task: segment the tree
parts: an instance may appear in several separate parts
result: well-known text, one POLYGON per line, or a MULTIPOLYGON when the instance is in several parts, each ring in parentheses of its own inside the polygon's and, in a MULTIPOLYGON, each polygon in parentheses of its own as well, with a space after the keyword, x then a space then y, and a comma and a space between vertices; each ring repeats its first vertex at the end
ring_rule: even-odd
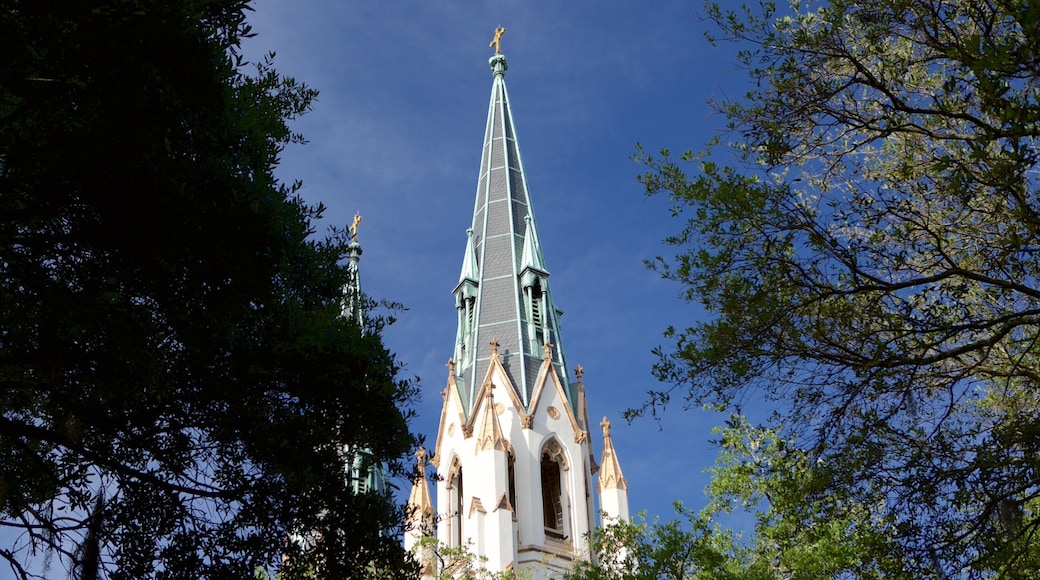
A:
POLYGON ((534 568, 522 567, 496 572, 488 570, 486 566, 487 558, 474 553, 472 543, 454 547, 442 544, 434 536, 426 536, 413 548, 415 558, 424 564, 423 577, 436 578, 436 580, 528 580, 533 577, 534 568))
POLYGON ((312 225, 323 209, 307 204, 272 174, 283 146, 302 141, 286 124, 309 108, 315 92, 273 71, 269 58, 250 73, 238 49, 249 35, 246 0, 161 1, 157 0, 8 0, 0 10, 0 265, 0 526, 4 531, 0 557, 17 578, 54 577, 59 567, 79 578, 169 578, 252 577, 255 568, 281 568, 284 579, 310 568, 338 578, 359 577, 367 566, 409 573, 414 569, 393 533, 401 514, 385 496, 352 493, 345 468, 361 448, 393 470, 412 443, 405 407, 414 385, 397 377, 401 366, 382 344, 377 321, 366 331, 338 314, 348 268, 342 263, 349 240, 340 230, 317 238, 312 225), (307 534, 310 543, 288 541, 293 534, 307 534))
POLYGON ((699 511, 688 510, 680 503, 675 504, 677 520, 663 522, 658 519, 614 522, 595 531, 591 539, 592 560, 577 563, 567 580, 619 580, 623 579, 684 580, 762 580, 840 578, 923 578, 902 560, 902 552, 893 544, 883 516, 872 504, 865 504, 839 491, 834 493, 819 486, 820 472, 812 468, 812 456, 776 431, 752 426, 744 417, 734 416, 721 428, 715 429, 721 454, 711 472, 707 506, 699 511), (724 527, 724 522, 750 518, 754 523, 748 535, 724 527))
POLYGON ((727 551, 728 533, 715 530, 706 516, 685 509, 680 502, 675 504, 676 512, 682 519, 662 523, 657 518, 647 523, 644 512, 632 521, 615 521, 594 530, 590 539, 591 559, 575 561, 572 569, 564 575, 564 580, 716 580, 757 580, 758 577, 747 574, 735 552, 727 551))
MULTIPOLYGON (((1040 286, 1040 205, 1037 176, 1040 97, 1040 5, 1026 1, 836 0, 827 3, 797 2, 779 12, 771 2, 732 12, 710 5, 706 14, 719 31, 715 38, 741 41, 740 58, 755 88, 740 99, 715 103, 730 121, 732 143, 714 142, 699 154, 636 156, 649 167, 643 178, 648 194, 667 193, 686 225, 668 240, 678 254, 654 261, 663 276, 681 283, 686 300, 700 300, 714 315, 708 320, 667 330, 675 348, 662 352, 656 373, 675 387, 653 394, 641 412, 655 412, 673 396, 734 411, 753 396, 774 402, 778 419, 808 449, 819 492, 839 494, 862 505, 881 506, 885 530, 922 577, 1034 576, 1040 562, 1037 457, 1040 445, 1040 286)), ((823 506, 824 514, 841 517, 842 506, 823 506)))

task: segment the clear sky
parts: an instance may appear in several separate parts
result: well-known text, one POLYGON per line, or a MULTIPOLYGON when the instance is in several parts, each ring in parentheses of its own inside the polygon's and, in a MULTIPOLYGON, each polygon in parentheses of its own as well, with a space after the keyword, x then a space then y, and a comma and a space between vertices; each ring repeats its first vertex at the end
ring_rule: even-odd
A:
MULTIPOLYGON (((646 390, 659 387, 651 373, 653 347, 665 343, 661 332, 670 324, 684 326, 704 315, 697 305, 679 300, 680 287, 647 270, 642 260, 671 252, 660 240, 682 228, 680 220, 670 216, 665 199, 646 198, 636 178, 642 167, 629 160, 639 141, 649 150, 696 148, 723 131, 725 120, 708 108, 707 99, 744 93, 745 76, 735 66, 733 45, 713 47, 702 36, 709 25, 701 19, 699 1, 666 0, 643 2, 596 0, 405 1, 261 0, 249 20, 258 36, 250 41, 248 54, 276 51, 276 69, 321 91, 314 110, 294 125, 310 142, 285 151, 279 171, 284 181, 303 180, 303 197, 327 205, 326 224, 348 225, 356 211, 364 217, 360 227, 362 286, 372 297, 402 302, 408 309, 384 335, 388 345, 406 366, 405 374, 421 377, 423 398, 414 406, 420 415, 412 426, 432 447, 456 331, 453 289, 458 280, 472 210, 492 76, 487 62, 495 26, 508 28, 501 45, 509 64, 506 81, 555 303, 563 310, 561 337, 570 365, 582 364, 592 422, 606 416, 614 422, 614 441, 629 487, 631 509, 670 519, 675 499, 697 508, 704 504, 705 468, 715 462, 710 430, 723 417, 676 402, 659 424, 648 418, 627 425, 620 417, 624 409, 642 404, 646 390)), ((593 432, 596 457, 600 455, 602 438, 593 432)))

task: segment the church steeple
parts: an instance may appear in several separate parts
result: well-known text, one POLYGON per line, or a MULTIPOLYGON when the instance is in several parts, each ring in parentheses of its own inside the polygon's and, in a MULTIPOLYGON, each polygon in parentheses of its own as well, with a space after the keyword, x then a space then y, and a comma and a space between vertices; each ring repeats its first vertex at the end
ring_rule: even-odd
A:
MULTIPOLYGON (((364 331, 366 321, 364 305, 364 296, 361 290, 359 264, 362 249, 358 239, 358 228, 362 218, 356 213, 349 229, 351 240, 347 247, 347 267, 349 278, 343 289, 343 299, 341 309, 341 316, 353 321, 364 331)), ((390 489, 386 467, 383 463, 373 463, 370 450, 344 449, 351 459, 351 464, 348 469, 348 474, 355 493, 373 492, 389 497, 390 489)))
MULTIPOLYGON (((491 358, 490 339, 497 339, 502 361, 517 396, 525 408, 530 407, 546 344, 552 345, 552 362, 570 404, 574 408, 576 395, 567 375, 559 328, 560 311, 555 307, 549 287, 549 273, 544 263, 505 80, 506 57, 498 51, 489 61, 493 78, 471 229, 467 242, 460 282, 455 291, 459 317, 455 356, 456 382, 461 400, 468 412, 474 405, 474 399, 488 370, 491 358)), ((498 46, 502 34, 497 33, 492 45, 498 46)))
MULTIPOLYGON (((587 539, 594 522, 593 460, 581 367, 574 383, 567 376, 556 306, 549 285, 549 271, 543 254, 504 79, 508 61, 499 49, 504 28, 498 28, 491 44, 497 51, 489 60, 493 76, 472 220, 467 236, 459 280, 453 291, 458 312, 457 333, 445 390, 434 455, 431 461, 438 471, 436 493, 438 542, 451 547, 472 549, 491 571, 530 570, 535 580, 558 576, 577 559, 589 557, 587 539)), ((452 569, 453 564, 445 561, 443 571, 452 569)))
POLYGON ((352 320, 362 328, 364 328, 365 316, 362 291, 360 283, 359 262, 363 251, 358 241, 357 231, 362 218, 359 213, 354 216, 352 224, 349 228, 350 242, 347 247, 347 254, 348 260, 347 269, 349 278, 343 289, 343 299, 341 307, 341 316, 352 320))

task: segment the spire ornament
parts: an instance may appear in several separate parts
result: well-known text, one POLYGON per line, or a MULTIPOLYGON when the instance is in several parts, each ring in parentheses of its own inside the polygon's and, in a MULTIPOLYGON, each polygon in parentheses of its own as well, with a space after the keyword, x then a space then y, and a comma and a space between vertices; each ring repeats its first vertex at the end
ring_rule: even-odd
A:
MULTIPOLYGON (((601 493, 605 490, 612 489, 627 490, 627 482, 622 472, 611 437, 611 423, 605 416, 600 423, 603 433, 603 442, 602 463, 599 476, 599 488, 601 493)), ((627 512, 627 497, 625 503, 625 512, 627 512)))
POLYGON ((476 446, 476 453, 486 450, 495 450, 507 452, 512 451, 512 446, 505 438, 500 424, 497 415, 493 392, 495 385, 487 382, 485 392, 484 410, 476 446))
POLYGON ((495 29, 494 39, 489 43, 489 47, 495 48, 495 52, 489 60, 489 64, 493 71, 495 77, 504 77, 504 74, 508 67, 505 56, 501 53, 501 39, 507 30, 500 26, 495 29))
POLYGON ((413 485, 406 505, 409 511, 409 518, 422 536, 433 534, 435 511, 432 504, 432 500, 426 477, 426 466, 428 455, 424 447, 420 447, 415 453, 416 463, 413 479, 413 485))
POLYGON ((359 224, 362 220, 360 213, 355 213, 352 224, 349 228, 350 236, 352 242, 357 242, 358 237, 357 233, 359 224))
POLYGON ((500 45, 502 37, 506 31, 506 28, 500 26, 496 27, 493 40, 489 43, 489 47, 495 47, 495 55, 501 55, 500 45))

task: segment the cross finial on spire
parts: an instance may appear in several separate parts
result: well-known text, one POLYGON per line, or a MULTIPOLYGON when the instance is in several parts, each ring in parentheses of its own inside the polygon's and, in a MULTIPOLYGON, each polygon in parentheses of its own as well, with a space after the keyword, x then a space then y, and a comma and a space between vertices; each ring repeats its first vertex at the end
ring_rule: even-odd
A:
POLYGON ((356 212, 349 230, 351 238, 351 241, 356 242, 358 237, 357 234, 358 227, 362 219, 361 213, 356 212))
POLYGON ((498 350, 500 345, 497 339, 498 338, 492 338, 490 345, 492 349, 492 354, 497 356, 498 354, 498 350))
POLYGON ((611 424, 607 417, 603 417, 602 421, 601 421, 600 425, 603 431, 603 435, 605 438, 610 437, 611 424))
POLYGON ((544 358, 546 360, 552 360, 552 351, 554 344, 550 343, 543 344, 544 358))
POLYGON ((489 47, 495 47, 495 55, 501 54, 500 46, 501 38, 504 34, 506 32, 506 28, 500 26, 496 27, 494 36, 493 40, 489 43, 489 47))

